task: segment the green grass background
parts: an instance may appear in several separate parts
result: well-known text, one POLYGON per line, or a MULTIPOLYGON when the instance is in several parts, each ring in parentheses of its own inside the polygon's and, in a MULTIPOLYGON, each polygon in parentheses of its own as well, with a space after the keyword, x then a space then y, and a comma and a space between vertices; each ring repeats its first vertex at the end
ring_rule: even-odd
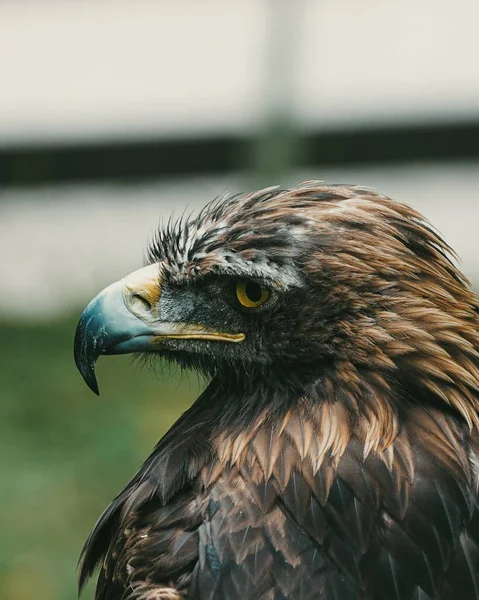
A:
MULTIPOLYGON (((198 395, 201 385, 193 374, 187 376, 168 372, 155 374, 151 369, 140 368, 126 356, 104 357, 99 361, 97 371, 101 394, 99 399, 86 387, 75 367, 72 348, 76 319, 68 319, 61 322, 38 325, 0 323, 0 600, 74 600, 77 596, 76 565, 83 542, 103 509, 133 475, 161 436, 198 395)), ((88 599, 93 595, 91 584, 81 597, 88 599)))

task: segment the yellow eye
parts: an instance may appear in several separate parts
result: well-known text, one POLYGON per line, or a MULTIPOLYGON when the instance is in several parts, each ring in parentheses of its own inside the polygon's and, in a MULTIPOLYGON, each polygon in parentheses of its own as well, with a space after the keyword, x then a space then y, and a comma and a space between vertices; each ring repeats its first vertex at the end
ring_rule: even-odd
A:
POLYGON ((253 282, 241 281, 236 286, 236 295, 238 300, 243 307, 250 308, 256 308, 262 305, 270 297, 270 291, 266 288, 257 283, 253 282))

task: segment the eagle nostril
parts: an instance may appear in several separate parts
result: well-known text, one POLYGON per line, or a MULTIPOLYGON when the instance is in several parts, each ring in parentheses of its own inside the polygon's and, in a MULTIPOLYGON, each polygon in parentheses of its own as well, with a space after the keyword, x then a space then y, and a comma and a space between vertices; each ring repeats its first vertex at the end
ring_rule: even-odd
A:
POLYGON ((133 311, 145 313, 146 312, 151 312, 153 307, 149 300, 144 296, 138 293, 133 293, 130 297, 130 306, 133 311))

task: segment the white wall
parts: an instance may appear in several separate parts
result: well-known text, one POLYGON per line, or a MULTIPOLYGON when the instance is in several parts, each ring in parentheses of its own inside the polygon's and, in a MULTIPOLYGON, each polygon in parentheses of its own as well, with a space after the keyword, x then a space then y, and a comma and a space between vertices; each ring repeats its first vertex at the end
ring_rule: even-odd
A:
POLYGON ((0 4, 0 145, 36 140, 57 140, 138 135, 181 134, 193 131, 252 129, 270 109, 274 75, 271 69, 291 66, 290 94, 298 120, 307 126, 313 123, 326 127, 361 122, 442 118, 460 119, 479 115, 479 81, 477 65, 479 54, 479 1, 470 0, 296 0, 285 14, 293 16, 280 31, 287 48, 286 57, 270 46, 272 28, 279 32, 272 10, 290 0, 3 0, 0 4), (280 57, 276 66, 274 52, 280 57))

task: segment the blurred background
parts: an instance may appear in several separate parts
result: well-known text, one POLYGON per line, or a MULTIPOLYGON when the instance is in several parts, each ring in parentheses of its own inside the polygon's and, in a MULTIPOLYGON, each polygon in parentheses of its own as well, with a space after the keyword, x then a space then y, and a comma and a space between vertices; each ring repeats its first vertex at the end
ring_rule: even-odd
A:
POLYGON ((76 596, 76 562, 82 544, 101 511, 131 477, 162 434, 199 393, 196 377, 138 369, 127 357, 106 358, 99 362, 100 400, 86 388, 73 364, 72 340, 77 320, 86 302, 105 285, 142 265, 145 246, 161 218, 188 208, 196 210, 223 190, 246 191, 262 185, 287 185, 310 179, 369 185, 424 212, 460 255, 465 274, 479 285, 479 77, 477 69, 479 4, 472 0, 222 0, 210 1, 0 0, 0 599, 35 600, 73 600, 76 596))

